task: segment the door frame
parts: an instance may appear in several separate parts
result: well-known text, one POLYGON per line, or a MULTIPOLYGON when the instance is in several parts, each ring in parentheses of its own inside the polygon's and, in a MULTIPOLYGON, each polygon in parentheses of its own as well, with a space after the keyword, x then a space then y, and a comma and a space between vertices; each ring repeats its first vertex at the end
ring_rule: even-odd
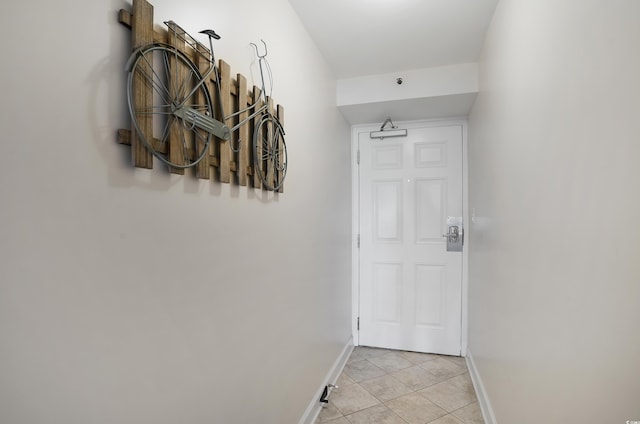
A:
MULTIPOLYGON (((445 119, 436 119, 412 121, 402 121, 394 122, 398 127, 408 129, 422 127, 432 127, 458 125, 462 126, 462 148, 463 214, 463 226, 465 233, 465 241, 462 254, 462 288, 461 311, 461 355, 466 356, 468 344, 468 249, 469 219, 468 194, 468 155, 467 122, 466 118, 449 118, 445 119)), ((352 186, 352 331, 354 346, 359 346, 358 322, 360 299, 360 252, 358 244, 359 231, 360 227, 359 218, 360 214, 359 207, 360 190, 359 189, 358 134, 363 132, 378 131, 382 122, 378 124, 368 124, 352 125, 351 130, 352 186)))

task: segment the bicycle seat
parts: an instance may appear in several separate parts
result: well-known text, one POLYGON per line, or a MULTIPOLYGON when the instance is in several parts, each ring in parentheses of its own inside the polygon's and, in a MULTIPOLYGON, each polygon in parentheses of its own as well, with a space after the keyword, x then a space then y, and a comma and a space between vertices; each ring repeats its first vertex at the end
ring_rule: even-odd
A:
POLYGON ((208 36, 217 40, 219 40, 221 37, 214 32, 216 31, 209 29, 205 30, 203 30, 199 32, 207 35, 209 35, 208 36))

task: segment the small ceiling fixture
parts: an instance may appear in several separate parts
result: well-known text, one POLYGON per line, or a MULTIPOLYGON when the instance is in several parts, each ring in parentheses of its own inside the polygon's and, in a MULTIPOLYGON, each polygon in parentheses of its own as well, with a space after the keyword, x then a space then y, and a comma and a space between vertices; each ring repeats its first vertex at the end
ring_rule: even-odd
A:
POLYGON ((387 118, 382 125, 379 131, 370 131, 370 138, 378 138, 381 140, 388 137, 398 137, 407 136, 407 129, 398 129, 396 125, 393 124, 391 118, 387 118), (384 129, 388 124, 392 125, 390 129, 384 129))

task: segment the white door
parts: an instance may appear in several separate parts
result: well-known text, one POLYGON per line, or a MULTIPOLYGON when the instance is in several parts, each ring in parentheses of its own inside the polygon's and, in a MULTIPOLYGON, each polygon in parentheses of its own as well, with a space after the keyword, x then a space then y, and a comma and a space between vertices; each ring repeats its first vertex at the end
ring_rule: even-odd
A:
POLYGON ((430 126, 419 127, 409 127, 407 137, 371 139, 368 130, 358 133, 360 157, 359 174, 360 267, 359 345, 423 352, 457 355, 461 353, 462 270, 462 252, 448 252, 446 246, 447 216, 462 217, 463 198, 462 159, 462 125, 430 126))

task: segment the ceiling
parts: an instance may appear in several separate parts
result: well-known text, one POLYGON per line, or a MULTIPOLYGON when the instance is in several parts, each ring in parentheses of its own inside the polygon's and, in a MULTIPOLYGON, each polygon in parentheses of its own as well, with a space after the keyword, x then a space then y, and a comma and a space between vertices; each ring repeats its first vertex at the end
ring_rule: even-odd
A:
POLYGON ((477 61, 484 38, 498 0, 289 0, 337 78, 342 79, 473 62, 477 61))

